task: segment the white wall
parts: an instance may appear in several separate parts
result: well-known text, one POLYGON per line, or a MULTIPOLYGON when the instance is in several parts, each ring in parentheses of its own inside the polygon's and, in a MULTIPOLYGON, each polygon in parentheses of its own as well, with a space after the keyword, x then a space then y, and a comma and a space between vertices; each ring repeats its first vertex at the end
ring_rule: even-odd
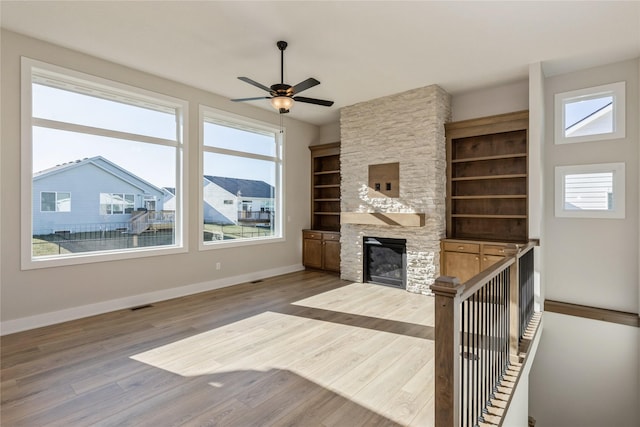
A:
POLYGON ((528 98, 528 92, 529 88, 527 80, 523 80, 489 88, 485 88, 452 96, 452 121, 457 121, 482 117, 525 110, 529 109, 528 98))
POLYGON ((553 313, 544 312, 545 326, 530 377, 530 398, 529 413, 537 422, 535 427, 638 427, 640 419, 638 412, 638 347, 640 340, 637 328, 553 313))
POLYGON ((637 60, 633 60, 559 76, 547 78, 545 84, 545 128, 544 179, 545 193, 544 224, 546 238, 544 255, 545 261, 547 299, 638 313, 638 270, 636 266, 638 251, 638 187, 632 183, 638 183, 638 121, 639 113, 637 96, 630 96, 638 92, 637 60), (622 139, 555 145, 553 135, 553 110, 554 94, 626 80, 626 137, 622 139), (626 162, 626 219, 597 219, 555 218, 554 213, 554 168, 559 165, 572 165, 614 162, 626 162))
MULTIPOLYGON (((638 258, 639 207, 638 192, 639 149, 640 131, 638 127, 639 108, 638 67, 638 59, 546 78, 544 83, 545 111, 543 167, 544 203, 542 252, 544 267, 544 289, 547 299, 637 313, 639 285, 637 264, 638 258), (618 81, 627 81, 626 138, 618 140, 560 145, 553 144, 553 97, 555 93, 610 83, 618 81), (626 162, 626 219, 582 219, 554 217, 554 167, 559 165, 626 162)), ((640 424, 640 403, 639 362, 640 329, 636 328, 551 313, 544 313, 545 326, 530 378, 530 413, 538 422, 537 427, 636 426, 640 424)))
POLYGON ((1 42, 2 75, 1 80, 2 97, 1 102, 2 133, 1 156, 1 203, 3 208, 0 226, 1 279, 1 317, 3 333, 147 302, 151 299, 170 297, 227 285, 301 268, 301 230, 309 226, 309 145, 319 139, 319 128, 288 117, 285 122, 286 127, 284 184, 285 194, 285 242, 202 251, 198 251, 198 183, 198 103, 278 125, 279 117, 274 113, 244 104, 231 103, 225 98, 100 59, 3 30, 1 42), (24 271, 20 271, 20 220, 28 216, 20 212, 20 55, 188 100, 190 104, 187 128, 189 137, 188 176, 189 209, 187 213, 189 253, 24 271), (113 280, 113 271, 126 271, 117 282, 113 280), (218 261, 223 268, 218 271, 213 268, 218 261))
POLYGON ((328 143, 337 142, 341 140, 341 132, 340 121, 333 123, 326 124, 320 127, 320 132, 318 144, 323 144, 328 143))

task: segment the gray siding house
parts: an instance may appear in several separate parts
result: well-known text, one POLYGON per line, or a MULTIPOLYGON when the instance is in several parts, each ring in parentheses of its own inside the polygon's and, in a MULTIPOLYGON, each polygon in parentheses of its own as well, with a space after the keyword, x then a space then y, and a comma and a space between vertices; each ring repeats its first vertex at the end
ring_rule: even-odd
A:
POLYGON ((275 188, 263 181, 206 175, 203 182, 204 214, 204 222, 215 224, 237 224, 243 222, 261 223, 265 224, 270 223, 273 213, 275 197, 275 188))
POLYGON ((33 194, 33 235, 44 235, 62 231, 75 232, 109 230, 128 227, 133 213, 139 210, 146 210, 159 212, 163 210, 163 202, 166 196, 166 191, 153 185, 101 156, 96 156, 63 164, 35 173, 32 182, 33 194))

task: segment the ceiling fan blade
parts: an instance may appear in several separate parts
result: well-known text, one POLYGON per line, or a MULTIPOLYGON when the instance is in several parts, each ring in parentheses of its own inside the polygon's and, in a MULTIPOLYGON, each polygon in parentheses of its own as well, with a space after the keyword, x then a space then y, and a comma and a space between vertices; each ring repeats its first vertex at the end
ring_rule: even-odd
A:
POLYGON ((245 82, 262 89, 268 92, 272 92, 271 88, 268 87, 251 79, 247 77, 238 77, 238 79, 245 82))
POLYGON ((330 107, 335 103, 332 101, 317 99, 313 98, 301 97, 298 96, 293 98, 295 101, 300 102, 313 104, 330 107))
POLYGON ((292 94, 296 94, 301 92, 305 90, 320 84, 321 83, 317 80, 313 78, 309 78, 297 84, 291 88, 292 94))
POLYGON ((264 97, 254 97, 235 99, 231 99, 231 101, 236 102, 240 102, 258 100, 267 99, 271 99, 270 97, 266 97, 262 96, 264 97))

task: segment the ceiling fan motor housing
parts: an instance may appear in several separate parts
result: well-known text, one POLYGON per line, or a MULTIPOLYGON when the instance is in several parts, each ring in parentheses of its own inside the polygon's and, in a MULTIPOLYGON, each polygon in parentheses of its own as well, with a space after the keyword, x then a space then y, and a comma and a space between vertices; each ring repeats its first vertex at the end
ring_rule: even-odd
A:
POLYGON ((293 95, 292 86, 287 84, 279 83, 280 84, 275 84, 271 86, 274 96, 291 96, 293 95))

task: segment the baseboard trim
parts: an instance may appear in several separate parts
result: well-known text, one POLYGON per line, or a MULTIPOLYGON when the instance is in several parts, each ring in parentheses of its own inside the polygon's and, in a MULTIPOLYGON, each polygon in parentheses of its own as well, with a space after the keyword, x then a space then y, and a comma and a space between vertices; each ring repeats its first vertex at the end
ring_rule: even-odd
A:
POLYGON ((635 313, 631 313, 575 304, 550 300, 544 300, 544 311, 602 321, 635 327, 640 327, 640 317, 635 313))
POLYGON ((65 322, 91 316, 171 299, 222 288, 266 278, 304 270, 304 265, 296 264, 229 277, 186 285, 168 289, 85 305, 57 311, 0 322, 0 336, 65 322))

